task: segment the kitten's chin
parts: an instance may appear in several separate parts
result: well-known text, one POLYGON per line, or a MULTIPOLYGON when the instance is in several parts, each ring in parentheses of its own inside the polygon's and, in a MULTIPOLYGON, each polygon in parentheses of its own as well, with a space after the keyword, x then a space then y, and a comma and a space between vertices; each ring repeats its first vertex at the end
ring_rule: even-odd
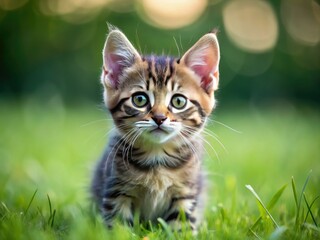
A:
POLYGON ((162 144, 167 143, 173 140, 176 135, 177 134, 173 131, 174 132, 168 132, 160 129, 157 129, 150 131, 143 134, 143 137, 146 141, 147 142, 155 144, 162 144))

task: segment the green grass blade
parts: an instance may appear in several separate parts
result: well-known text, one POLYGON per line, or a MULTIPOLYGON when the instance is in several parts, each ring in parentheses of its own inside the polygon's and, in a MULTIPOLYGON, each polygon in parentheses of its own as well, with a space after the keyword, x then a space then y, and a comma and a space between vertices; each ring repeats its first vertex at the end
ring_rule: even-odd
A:
POLYGON ((296 206, 296 207, 298 211, 298 201, 296 187, 293 175, 291 181, 291 182, 293 193, 296 206))
POLYGON ((286 184, 280 188, 273 196, 269 203, 268 202, 267 207, 270 211, 278 201, 283 193, 287 186, 287 184, 286 184))
POLYGON ((49 223, 51 222, 52 214, 52 206, 51 201, 49 195, 47 195, 48 202, 49 206, 49 212, 48 225, 52 225, 49 223))
POLYGON ((270 235, 269 239, 272 240, 282 239, 282 237, 285 231, 287 231, 288 228, 284 226, 282 226, 278 228, 270 235))
POLYGON ((52 210, 52 206, 51 201, 49 195, 47 195, 48 202, 49 206, 49 217, 47 222, 50 227, 53 227, 56 213, 56 209, 52 210))
POLYGON ((257 227, 255 226, 259 226, 258 225, 262 219, 261 215, 250 228, 249 230, 251 231, 257 227))
MULTIPOLYGON (((300 195, 299 200, 297 204, 297 208, 296 221, 295 223, 297 227, 299 225, 300 215, 301 204, 303 195, 305 191, 307 185, 309 181, 312 170, 311 170, 308 175, 303 187, 300 195)), ((297 197, 296 192, 293 194, 295 194, 295 198, 297 197)))
POLYGON ((49 195, 47 195, 48 202, 49 206, 49 211, 51 217, 52 215, 52 206, 51 201, 49 195))
POLYGON ((250 233, 254 235, 257 239, 262 240, 262 238, 255 232, 251 229, 249 229, 250 233))
POLYGON ((168 224, 161 218, 159 218, 157 219, 160 224, 166 233, 168 237, 167 239, 174 239, 174 236, 172 231, 168 224))
POLYGON ((305 223, 303 226, 313 231, 318 233, 319 235, 320 233, 320 228, 315 226, 311 224, 305 223))
POLYGON ((6 217, 6 216, 10 215, 10 211, 4 202, 1 202, 1 206, 3 207, 0 207, 0 225, 2 220, 3 221, 6 217))
POLYGON ((54 209, 53 213, 51 218, 50 227, 53 228, 55 219, 56 211, 56 209, 54 209))
MULTIPOLYGON (((273 196, 272 198, 267 205, 267 208, 270 210, 268 211, 272 210, 272 209, 278 201, 283 193, 287 186, 287 184, 286 184, 280 188, 273 196)), ((262 218, 261 215, 250 228, 251 229, 255 229, 255 228, 260 222, 262 218)))
POLYGON ((306 180, 302 189, 302 192, 301 192, 298 205, 299 209, 300 209, 303 196, 307 185, 309 181, 312 170, 311 170, 308 175, 306 180))
POLYGON ((38 190, 36 189, 31 198, 25 211, 25 216, 27 214, 33 201, 34 201, 34 199, 38 190))
POLYGON ((10 213, 10 211, 4 202, 1 202, 1 204, 4 210, 8 213, 10 213))
POLYGON ((303 194, 304 199, 307 207, 308 209, 308 211, 306 215, 304 223, 306 223, 307 218, 309 213, 310 213, 312 219, 315 226, 318 227, 317 223, 313 214, 311 210, 311 208, 314 203, 319 197, 319 196, 315 198, 310 206, 306 198, 305 194, 303 194))
POLYGON ((253 194, 260 204, 270 218, 276 227, 279 228, 279 226, 270 213, 258 195, 252 187, 251 185, 246 185, 246 188, 253 194))

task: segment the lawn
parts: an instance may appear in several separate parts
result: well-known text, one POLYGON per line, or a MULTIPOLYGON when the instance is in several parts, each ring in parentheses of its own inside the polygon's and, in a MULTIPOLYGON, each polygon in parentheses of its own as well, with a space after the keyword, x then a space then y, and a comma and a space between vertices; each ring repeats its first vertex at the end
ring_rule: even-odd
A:
POLYGON ((221 104, 208 123, 205 165, 208 177, 207 191, 208 195, 205 221, 199 230, 199 234, 194 237, 186 230, 179 233, 173 232, 160 220, 158 224, 146 228, 137 224, 132 229, 118 224, 111 232, 105 229, 101 220, 89 201, 88 189, 93 165, 103 150, 111 125, 110 118, 99 104, 90 103, 65 106, 59 97, 40 102, 30 99, 25 99, 19 102, 0 102, 0 239, 186 239, 320 239, 320 112, 316 109, 306 106, 294 106, 288 103, 271 103, 258 107, 252 104, 225 106, 221 104))

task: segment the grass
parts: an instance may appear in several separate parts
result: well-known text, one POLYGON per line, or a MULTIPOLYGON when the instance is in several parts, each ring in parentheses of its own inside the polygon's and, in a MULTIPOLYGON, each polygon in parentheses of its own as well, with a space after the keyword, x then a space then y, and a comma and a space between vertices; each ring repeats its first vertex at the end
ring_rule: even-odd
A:
POLYGON ((204 161, 208 177, 207 190, 209 194, 206 209, 205 220, 196 238, 188 231, 174 232, 160 219, 159 224, 147 227, 136 224, 132 229, 119 224, 111 231, 106 230, 100 218, 88 200, 88 186, 95 161, 100 156, 106 141, 111 122, 102 110, 94 104, 88 104, 76 107, 66 107, 57 96, 43 103, 28 99, 21 102, 0 102, 0 109, 0 239, 185 239, 320 239, 320 166, 320 112, 316 109, 286 105, 271 105, 258 108, 245 105, 239 107, 219 106, 207 128, 217 135, 207 136, 207 155, 204 161))

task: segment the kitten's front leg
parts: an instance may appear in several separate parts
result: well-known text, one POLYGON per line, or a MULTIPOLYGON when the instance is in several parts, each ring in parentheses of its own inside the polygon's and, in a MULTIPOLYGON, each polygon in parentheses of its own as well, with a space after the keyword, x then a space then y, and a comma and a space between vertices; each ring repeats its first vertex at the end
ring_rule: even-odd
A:
POLYGON ((114 219, 118 217, 122 221, 126 223, 131 226, 133 225, 133 215, 132 198, 129 196, 125 195, 121 195, 115 198, 109 198, 107 197, 103 198, 102 208, 102 212, 103 218, 108 228, 112 228, 114 219))
POLYGON ((196 196, 184 196, 182 197, 178 197, 172 198, 170 206, 168 212, 167 216, 165 218, 166 222, 175 230, 181 231, 179 230, 181 230, 184 218, 181 216, 181 212, 184 215, 186 222, 194 233, 196 233, 196 229, 197 223, 198 222, 197 215, 200 215, 196 212, 198 211, 197 206, 197 200, 196 196))

